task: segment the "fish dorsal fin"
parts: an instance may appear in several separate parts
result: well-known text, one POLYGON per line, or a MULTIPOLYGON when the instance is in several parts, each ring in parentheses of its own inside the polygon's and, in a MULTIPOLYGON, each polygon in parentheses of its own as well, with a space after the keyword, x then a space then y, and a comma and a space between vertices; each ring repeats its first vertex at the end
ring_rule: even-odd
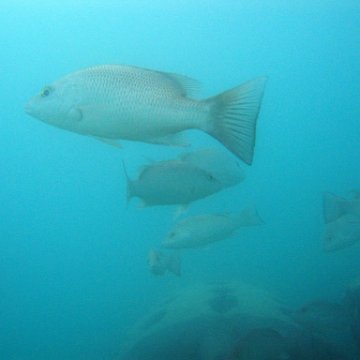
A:
POLYGON ((179 95, 186 96, 191 96, 195 94, 199 91, 200 85, 200 83, 196 80, 192 78, 182 75, 173 73, 161 72, 157 72, 166 78, 167 80, 171 82, 171 84, 179 95))

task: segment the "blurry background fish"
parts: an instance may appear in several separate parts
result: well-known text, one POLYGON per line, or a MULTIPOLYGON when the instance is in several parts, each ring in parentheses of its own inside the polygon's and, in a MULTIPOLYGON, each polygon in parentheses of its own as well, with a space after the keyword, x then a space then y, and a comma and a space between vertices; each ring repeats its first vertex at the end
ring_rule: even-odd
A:
POLYGON ((173 227, 165 238, 162 243, 164 247, 173 249, 192 248, 203 247, 214 242, 226 239, 241 227, 254 226, 264 224, 254 207, 250 207, 237 214, 209 214, 192 216, 180 221, 173 227))
POLYGON ((127 180, 127 196, 128 202, 133 197, 140 197, 142 206, 167 205, 178 205, 185 208, 191 203, 195 201, 209 196, 226 188, 236 185, 245 179, 245 173, 234 158, 224 152, 217 149, 204 149, 185 153, 178 158, 164 161, 158 161, 142 167, 136 180, 131 180, 128 175, 124 164, 124 169, 127 180))
POLYGON ((221 190, 223 186, 212 174, 190 163, 178 160, 161 161, 144 167, 136 180, 132 180, 127 176, 127 195, 128 201, 133 197, 139 197, 142 201, 142 206, 167 205, 176 205, 187 206, 192 202, 209 196, 221 190))
POLYGON ((167 254, 157 250, 151 249, 148 255, 148 262, 151 273, 155 275, 164 275, 167 271, 173 273, 174 275, 181 276, 181 261, 179 255, 175 253, 167 254))
POLYGON ((325 228, 323 236, 323 251, 332 251, 344 249, 360 241, 360 199, 356 194, 353 200, 347 200, 330 193, 324 193, 323 198, 323 211, 325 224, 325 228))

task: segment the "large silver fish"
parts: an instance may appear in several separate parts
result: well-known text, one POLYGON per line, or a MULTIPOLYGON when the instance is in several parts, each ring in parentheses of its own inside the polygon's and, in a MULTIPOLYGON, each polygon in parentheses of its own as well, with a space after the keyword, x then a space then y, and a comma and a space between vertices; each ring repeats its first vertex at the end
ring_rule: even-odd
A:
POLYGON ((259 225, 263 223, 255 208, 250 207, 245 209, 239 214, 214 214, 198 215, 187 218, 176 224, 174 227, 166 237, 162 244, 166 248, 178 249, 185 248, 196 248, 205 246, 208 244, 228 238, 237 230, 243 226, 250 226, 259 225))
POLYGON ((26 104, 25 110, 28 114, 42 121, 66 130, 103 139, 107 142, 117 139, 123 139, 146 142, 171 144, 174 134, 189 129, 198 129, 204 131, 214 137, 247 164, 252 164, 255 143, 256 125, 266 78, 258 78, 228 91, 202 101, 196 100, 188 96, 190 90, 194 88, 194 81, 184 76, 122 65, 102 65, 84 69, 70 74, 46 87, 26 104))

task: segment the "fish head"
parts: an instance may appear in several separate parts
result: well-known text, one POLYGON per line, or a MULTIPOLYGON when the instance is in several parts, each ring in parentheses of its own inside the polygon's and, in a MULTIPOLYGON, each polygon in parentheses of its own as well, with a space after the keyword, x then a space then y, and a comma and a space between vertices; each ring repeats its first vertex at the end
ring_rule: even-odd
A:
POLYGON ((169 248, 175 248, 182 247, 187 244, 191 243, 191 236, 192 236, 191 232, 184 228, 176 228, 178 229, 174 229, 170 232, 168 234, 164 240, 163 242, 163 246, 169 248))
POLYGON ((40 92, 40 93, 30 99, 25 106, 25 112, 29 115, 39 120, 57 127, 73 131, 78 131, 77 129, 82 119, 82 112, 80 108, 80 104, 81 90, 79 84, 69 78, 65 78, 44 87, 40 92))

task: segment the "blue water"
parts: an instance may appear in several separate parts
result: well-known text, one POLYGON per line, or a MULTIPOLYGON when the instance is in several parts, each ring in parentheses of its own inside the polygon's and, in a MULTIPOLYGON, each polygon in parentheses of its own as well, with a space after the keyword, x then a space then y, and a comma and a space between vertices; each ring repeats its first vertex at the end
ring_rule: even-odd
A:
MULTIPOLYGON (((360 188, 360 86, 360 3, 356 1, 238 1, 39 1, 33 2, 2 0, 0 15, 1 71, 0 232, 0 360, 59 359, 114 359, 130 325, 173 290, 198 281, 239 279, 268 288, 288 303, 299 304, 314 298, 340 299, 348 283, 360 275, 359 261, 360 245, 329 254, 322 252, 321 237, 323 227, 321 197, 324 190, 348 197, 349 190, 360 188), (255 204, 266 224, 251 232, 251 238, 239 241, 235 238, 183 255, 183 277, 154 277, 147 268, 147 253, 150 248, 158 248, 161 240, 174 222, 174 208, 139 209, 135 200, 126 206, 126 183, 122 167, 122 159, 126 162, 130 175, 135 176, 137 168, 151 159, 157 160, 177 155, 178 149, 126 142, 120 150, 85 137, 49 126, 26 115, 23 109, 25 102, 45 85, 68 73, 91 65, 109 63, 128 64, 184 74, 198 79, 202 84, 200 97, 205 98, 261 75, 269 77, 259 119, 254 164, 246 168, 247 178, 243 183, 192 205, 188 214, 217 211, 236 211, 249 204, 255 204)), ((211 146, 221 148, 214 140, 198 132, 190 132, 193 149, 211 146)))

